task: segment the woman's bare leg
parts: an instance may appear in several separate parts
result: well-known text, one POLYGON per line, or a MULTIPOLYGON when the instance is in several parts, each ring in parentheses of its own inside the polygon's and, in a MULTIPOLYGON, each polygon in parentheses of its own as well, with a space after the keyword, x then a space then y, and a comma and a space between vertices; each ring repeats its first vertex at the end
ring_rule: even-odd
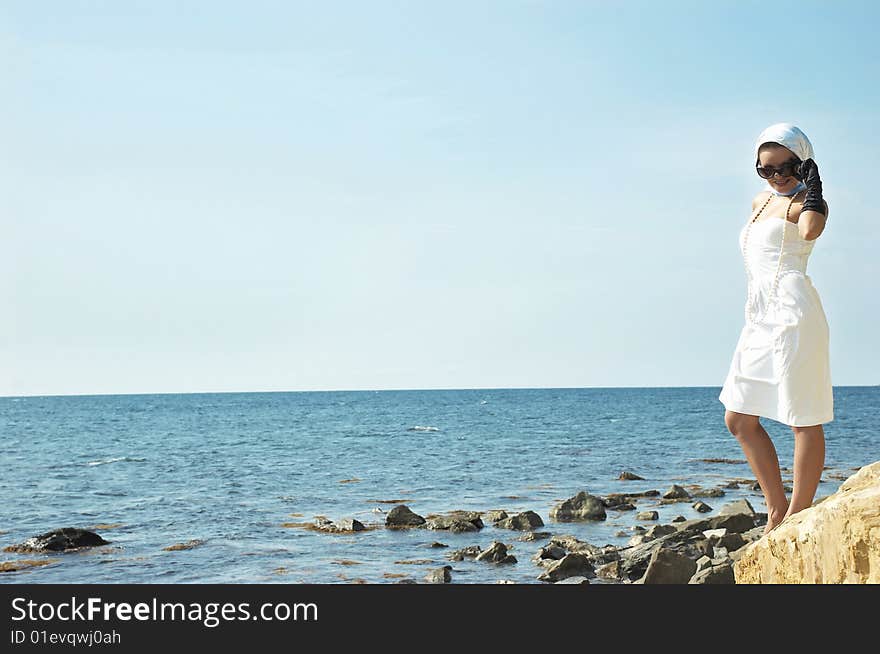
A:
POLYGON ((768 518, 764 533, 766 534, 783 520, 789 509, 789 504, 783 487, 777 452, 770 437, 759 421, 757 416, 735 412, 727 410, 725 414, 725 422, 731 434, 736 437, 763 492, 768 511, 768 518))
POLYGON ((825 458, 825 440, 822 424, 808 427, 792 427, 795 439, 793 482, 793 490, 790 505, 787 510, 785 517, 791 515, 811 506, 820 480, 825 458))

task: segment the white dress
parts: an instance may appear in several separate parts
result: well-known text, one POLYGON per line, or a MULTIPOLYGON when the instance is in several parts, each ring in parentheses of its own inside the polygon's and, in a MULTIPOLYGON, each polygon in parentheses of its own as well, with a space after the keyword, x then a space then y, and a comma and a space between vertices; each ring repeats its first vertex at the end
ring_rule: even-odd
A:
POLYGON ((803 239, 796 224, 780 216, 766 216, 745 225, 740 232, 739 241, 749 283, 749 295, 745 308, 746 320, 735 349, 728 373, 718 398, 728 410, 768 418, 790 426, 811 426, 831 422, 833 418, 833 400, 829 355, 829 328, 819 295, 806 271, 808 258, 816 241, 803 239))

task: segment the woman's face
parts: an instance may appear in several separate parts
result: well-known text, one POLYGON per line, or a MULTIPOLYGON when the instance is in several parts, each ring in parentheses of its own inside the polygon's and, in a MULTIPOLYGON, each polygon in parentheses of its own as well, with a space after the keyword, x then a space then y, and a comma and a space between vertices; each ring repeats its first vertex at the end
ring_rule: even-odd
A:
MULTIPOLYGON (((789 149, 781 145, 764 145, 760 150, 758 159, 761 166, 770 167, 778 169, 788 162, 800 162, 799 158, 789 149)), ((775 174, 767 180, 770 185, 779 192, 786 192, 793 188, 799 182, 794 176, 790 175, 783 177, 778 174, 775 174)))

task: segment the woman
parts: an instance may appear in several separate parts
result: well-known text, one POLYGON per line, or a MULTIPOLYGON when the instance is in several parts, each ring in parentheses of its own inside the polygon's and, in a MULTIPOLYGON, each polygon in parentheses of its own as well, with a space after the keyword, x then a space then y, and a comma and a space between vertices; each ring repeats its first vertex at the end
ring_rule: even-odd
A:
POLYGON ((789 516, 811 505, 824 467, 825 447, 823 424, 833 420, 833 400, 829 360, 829 328, 820 298, 806 271, 807 260, 826 223, 828 210, 810 142, 800 129, 789 123, 777 123, 764 130, 757 140, 755 150, 757 174, 768 181, 768 187, 753 199, 751 216, 738 235, 748 280, 745 320, 719 400, 725 405, 725 425, 739 442, 763 492, 768 512, 765 534, 789 516), (790 503, 785 496, 776 449, 758 417, 769 418, 790 426, 795 438, 793 485, 790 503))

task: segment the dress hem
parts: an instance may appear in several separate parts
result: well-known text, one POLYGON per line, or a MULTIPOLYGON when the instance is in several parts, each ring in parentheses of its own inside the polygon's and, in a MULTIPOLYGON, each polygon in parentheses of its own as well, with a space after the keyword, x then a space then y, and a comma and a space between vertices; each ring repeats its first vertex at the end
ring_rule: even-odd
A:
POLYGON ((806 427, 820 425, 829 423, 834 420, 833 414, 827 417, 824 416, 816 419, 799 419, 794 422, 788 422, 779 418, 777 413, 753 409, 746 406, 724 401, 719 398, 719 400, 725 407, 728 410, 770 419, 790 427, 806 427))

